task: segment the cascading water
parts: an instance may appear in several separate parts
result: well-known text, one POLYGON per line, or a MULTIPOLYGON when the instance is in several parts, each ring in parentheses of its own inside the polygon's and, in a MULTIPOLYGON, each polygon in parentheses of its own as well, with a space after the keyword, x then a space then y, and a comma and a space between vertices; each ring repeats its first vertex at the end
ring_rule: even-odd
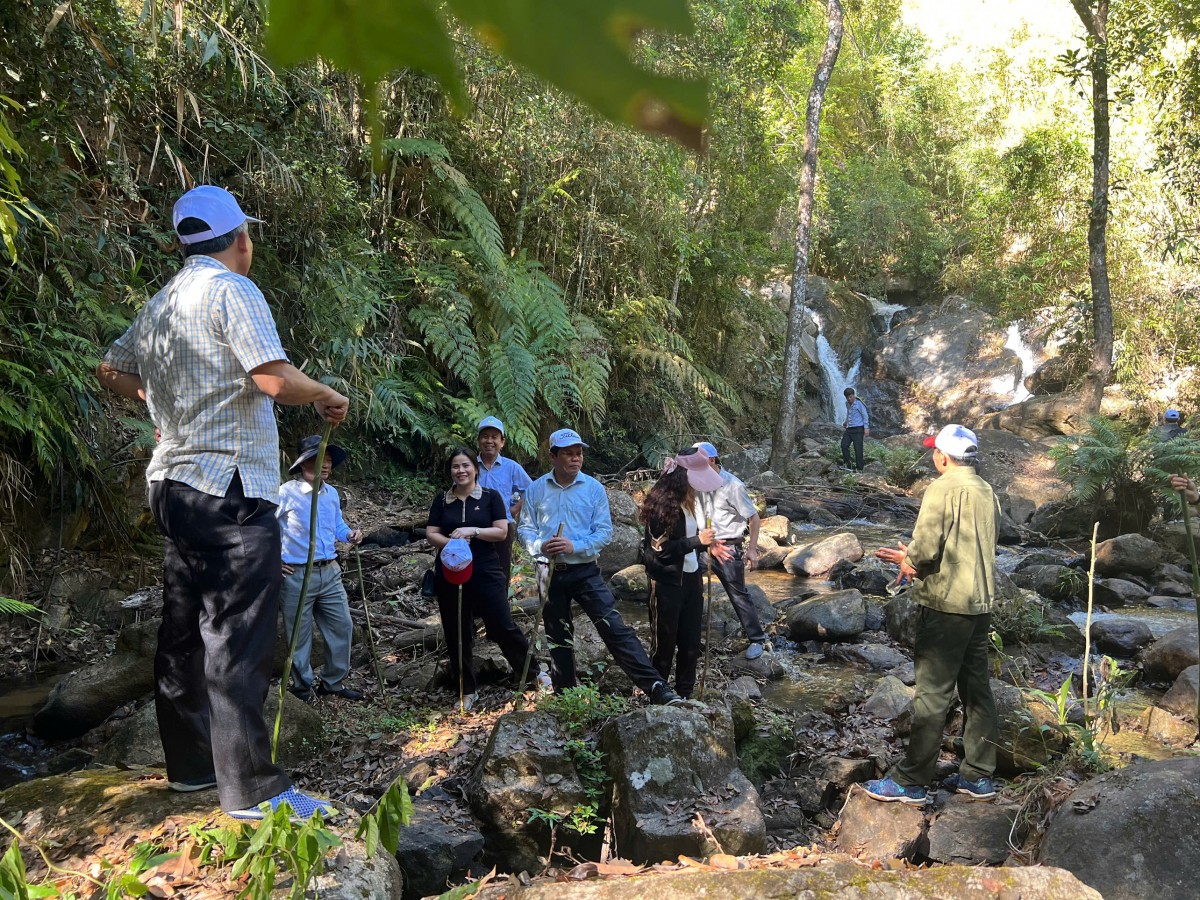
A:
MULTIPOLYGON (((807 312, 818 327, 817 346, 818 358, 828 392, 829 405, 834 423, 840 426, 845 419, 847 413, 844 391, 847 387, 855 387, 861 371, 861 351, 855 352, 855 358, 846 371, 842 371, 840 358, 824 334, 824 323, 819 313, 810 307, 807 312)), ((891 332, 891 324, 895 314, 906 309, 903 305, 887 303, 872 297, 866 297, 871 303, 878 333, 886 334, 891 332)))
POLYGON ((883 334, 889 334, 892 329, 892 322, 896 313, 907 309, 907 306, 885 302, 873 297, 866 298, 871 302, 875 316, 882 319, 884 326, 883 334))
POLYGON ((1024 340, 1021 334, 1019 323, 1013 323, 1008 327, 1006 340, 1004 347, 1012 351, 1021 361, 1021 371, 1011 376, 1001 376, 994 379, 991 386, 994 393, 1008 398, 1006 406, 1017 404, 1029 398, 1031 394, 1025 386, 1025 380, 1037 370, 1038 366, 1035 351, 1024 340))

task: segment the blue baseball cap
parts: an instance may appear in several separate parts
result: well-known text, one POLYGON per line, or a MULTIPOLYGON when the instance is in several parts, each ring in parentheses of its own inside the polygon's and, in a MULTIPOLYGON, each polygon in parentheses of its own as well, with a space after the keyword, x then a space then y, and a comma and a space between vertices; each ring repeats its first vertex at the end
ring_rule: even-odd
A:
POLYGON ((700 441, 691 445, 695 448, 700 450, 713 459, 719 458, 719 456, 717 449, 711 442, 705 441, 700 441))
POLYGON ((173 223, 180 241, 185 246, 215 239, 233 231, 246 222, 262 222, 263 220, 246 215, 231 192, 214 185, 201 185, 187 192, 176 201, 173 210, 173 223), (178 233, 178 226, 186 218, 195 218, 209 226, 207 230, 185 235, 178 233))
POLYGON ((505 428, 503 422, 498 418, 494 416, 489 416, 482 419, 478 424, 477 429, 477 434, 487 428, 496 428, 503 436, 505 433, 505 428))
POLYGON ((1176 409, 1167 409, 1164 415, 1164 420, 1169 422, 1172 421, 1179 421, 1181 418, 1181 413, 1176 409))
POLYGON ((583 440, 579 433, 572 429, 567 428, 554 431, 549 438, 549 446, 551 450, 577 445, 580 445, 585 448, 590 447, 583 440))

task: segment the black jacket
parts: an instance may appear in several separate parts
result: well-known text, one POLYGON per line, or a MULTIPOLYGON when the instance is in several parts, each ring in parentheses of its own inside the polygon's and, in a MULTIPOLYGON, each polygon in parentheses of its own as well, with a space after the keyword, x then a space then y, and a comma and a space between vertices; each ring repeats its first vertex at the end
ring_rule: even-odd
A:
POLYGON ((656 522, 650 523, 645 529, 642 546, 642 560, 650 579, 678 585, 682 583, 684 557, 691 551, 703 547, 698 534, 689 538, 686 533, 686 520, 683 511, 679 510, 678 515, 668 531, 656 522), (659 549, 655 549, 650 537, 661 540, 659 549))

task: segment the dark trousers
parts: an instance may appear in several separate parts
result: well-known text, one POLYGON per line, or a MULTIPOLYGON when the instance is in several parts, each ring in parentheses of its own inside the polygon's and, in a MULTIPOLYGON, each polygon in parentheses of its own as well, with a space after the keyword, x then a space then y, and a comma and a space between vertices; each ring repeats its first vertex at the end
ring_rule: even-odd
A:
POLYGON ((651 657, 653 664, 664 680, 670 677, 673 658, 676 672, 675 691, 683 697, 690 697, 696 683, 697 668, 701 653, 703 598, 700 572, 682 574, 682 584, 677 585, 662 581, 655 581, 651 598, 650 611, 654 640, 651 657))
POLYGON ((150 490, 151 508, 164 538, 164 607, 155 660, 157 718, 170 780, 199 778, 215 772, 221 806, 228 811, 251 807, 287 789, 291 780, 272 761, 264 707, 270 679, 281 583, 281 541, 273 502, 244 496, 240 478, 236 474, 224 497, 213 497, 178 481, 154 482, 150 490))
POLYGON ((960 775, 972 781, 995 773, 998 724, 994 698, 990 686, 989 645, 990 614, 964 615, 942 612, 919 605, 914 650, 916 685, 914 715, 906 757, 894 772, 894 780, 904 786, 927 786, 932 782, 947 716, 956 686, 964 711, 964 761, 960 768, 960 775))
MULTIPOLYGON (((451 677, 456 690, 459 682, 459 653, 461 647, 462 661, 462 686, 465 694, 475 693, 477 686, 472 661, 472 655, 476 629, 475 618, 483 619, 487 638, 495 642, 513 670, 515 679, 520 677, 529 649, 528 641, 512 619, 508 599, 507 587, 499 567, 476 570, 471 579, 462 586, 462 617, 458 615, 459 601, 458 586, 449 584, 439 573, 436 582, 439 610, 449 651, 451 677)), ((529 678, 536 679, 537 666, 531 663, 529 678)))
POLYGON ((864 441, 865 427, 861 426, 845 428, 841 441, 841 451, 844 464, 846 468, 851 468, 849 449, 853 443, 855 454, 856 470, 862 471, 864 464, 864 441))
POLYGON ((543 618, 546 633, 550 642, 551 674, 554 687, 557 691, 576 686, 578 682, 573 647, 572 602, 576 601, 590 618, 613 658, 636 685, 648 694, 656 683, 662 680, 636 635, 615 609, 615 601, 595 562, 577 565, 558 565, 552 576, 543 618))
POLYGON ((721 562, 709 555, 710 565, 728 596, 748 640, 754 643, 763 643, 767 641, 767 637, 745 583, 745 566, 743 546, 733 544, 730 548, 732 555, 731 559, 721 562))
POLYGON ((504 577, 505 593, 507 599, 512 573, 512 558, 514 541, 516 536, 516 525, 509 521, 507 538, 495 544, 496 552, 500 565, 500 569, 504 577))

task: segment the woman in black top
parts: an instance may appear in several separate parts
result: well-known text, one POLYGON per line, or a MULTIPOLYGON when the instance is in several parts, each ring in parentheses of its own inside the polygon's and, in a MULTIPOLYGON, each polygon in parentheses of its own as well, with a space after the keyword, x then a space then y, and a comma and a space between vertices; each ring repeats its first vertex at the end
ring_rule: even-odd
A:
POLYGON ((703 598, 696 550, 706 546, 719 559, 725 547, 714 539, 714 531, 697 522, 693 514, 697 486, 702 490, 713 490, 721 484, 720 478, 708 466, 708 457, 693 450, 668 460, 664 473, 650 490, 638 515, 645 529, 642 555, 652 586, 650 610, 653 635, 652 662, 664 679, 669 678, 674 658, 676 671, 675 690, 681 697, 688 698, 694 690, 701 647, 703 598))
MULTIPOLYGON (((479 486, 477 461, 473 451, 457 447, 450 457, 449 468, 452 484, 449 490, 437 492, 431 505, 426 535, 436 552, 435 586, 446 642, 456 649, 450 653, 450 673, 455 684, 459 678, 456 636, 461 635, 464 666, 462 681, 468 710, 476 698, 476 681, 471 663, 476 617, 483 618, 487 637, 497 643, 517 678, 524 667, 529 648, 526 638, 512 620, 508 599, 508 586, 497 551, 497 544, 508 537, 508 524, 505 500, 496 491, 479 486), (453 537, 469 540, 472 556, 472 576, 462 587, 462 621, 458 621, 458 587, 447 582, 443 575, 440 552, 453 537)), ((536 685, 538 667, 535 663, 530 669, 529 682, 536 685)))

